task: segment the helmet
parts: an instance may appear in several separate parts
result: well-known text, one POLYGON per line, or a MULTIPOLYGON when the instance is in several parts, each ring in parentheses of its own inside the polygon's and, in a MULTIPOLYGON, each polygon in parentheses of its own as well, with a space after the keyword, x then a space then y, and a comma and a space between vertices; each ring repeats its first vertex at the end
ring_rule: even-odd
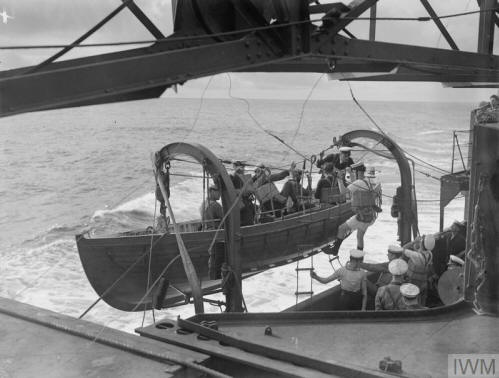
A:
POLYGON ((429 234, 423 236, 423 245, 424 249, 430 251, 434 249, 435 245, 435 239, 433 235, 429 234))

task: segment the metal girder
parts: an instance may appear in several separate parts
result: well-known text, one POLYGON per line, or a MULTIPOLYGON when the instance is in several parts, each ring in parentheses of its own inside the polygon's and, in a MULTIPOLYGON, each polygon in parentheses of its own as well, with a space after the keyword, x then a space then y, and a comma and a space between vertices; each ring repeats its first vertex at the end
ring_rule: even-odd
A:
POLYGON ((143 12, 133 1, 125 0, 121 0, 129 9, 134 15, 155 38, 160 39, 164 38, 165 36, 147 16, 143 12))
POLYGON ((492 54, 493 52, 494 32, 496 12, 491 9, 497 8, 497 0, 482 0, 479 2, 480 8, 484 12, 480 13, 478 36, 478 43, 477 52, 484 54, 492 54))
POLYGON ((99 61, 81 66, 76 59, 72 62, 65 62, 65 68, 0 79, 0 115, 5 116, 23 112, 100 102, 106 102, 107 99, 133 92, 184 82, 188 80, 223 72, 229 72, 290 57, 274 55, 258 38, 250 36, 239 40, 172 51, 161 51, 145 55, 141 54, 129 56, 128 52, 113 54, 113 60, 99 61))
POLYGON ((308 56, 290 60, 254 67, 250 67, 240 70, 243 72, 310 72, 321 73, 344 72, 362 72, 385 73, 389 72, 396 68, 397 64, 381 62, 347 61, 335 61, 322 57, 312 57, 308 56))
POLYGON ((432 7, 428 0, 420 0, 422 4, 425 8, 430 16, 433 20, 446 40, 448 42, 452 49, 457 50, 459 50, 456 44, 444 25, 432 7))
MULTIPOLYGON (((350 5, 350 10, 342 13, 337 18, 330 14, 331 12, 326 13, 324 21, 324 26, 321 28, 323 33, 325 33, 330 36, 336 35, 339 31, 343 29, 347 26, 363 13, 377 3, 378 0, 354 0, 350 5)), ((323 40, 323 44, 328 42, 323 40)))
POLYGON ((359 59, 366 61, 379 62, 388 62, 407 65, 423 65, 432 68, 451 70, 463 70, 463 74, 467 72, 476 75, 481 72, 498 73, 499 61, 498 56, 459 51, 441 49, 374 41, 369 41, 358 39, 350 39, 337 35, 333 38, 329 38, 327 49, 322 41, 312 45, 312 54, 345 60, 352 59, 354 60, 359 59))

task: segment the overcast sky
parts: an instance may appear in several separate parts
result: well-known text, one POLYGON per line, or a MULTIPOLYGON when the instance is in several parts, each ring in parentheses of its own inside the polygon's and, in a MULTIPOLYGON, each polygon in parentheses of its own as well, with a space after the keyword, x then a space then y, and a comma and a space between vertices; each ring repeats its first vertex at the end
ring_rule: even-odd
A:
MULTIPOLYGON (((120 4, 121 0, 0 0, 0 8, 15 17, 6 24, 0 23, 0 45, 66 44, 73 41, 93 26, 120 4)), ((445 89, 438 83, 366 83, 352 82, 356 97, 362 100, 456 101, 476 102, 486 98, 497 90, 483 89, 445 89)), ((287 98, 305 99, 320 75, 316 74, 260 74, 231 74, 233 95, 244 97, 287 98)), ((449 47, 433 22, 378 21, 376 40, 445 48, 449 47)), ((108 24, 85 42, 110 42, 151 39, 150 35, 128 10, 124 10, 108 24)), ((443 21, 461 50, 476 51, 477 39, 478 14, 443 21)), ((0 50, 0 69, 4 70, 38 63, 58 50, 0 50)), ((427 15, 419 0, 380 0, 378 4, 378 17, 414 17, 427 15)), ((135 1, 166 35, 172 32, 171 0, 137 0, 135 1)), ((313 92, 312 99, 351 99, 347 83, 328 80, 324 75, 313 92)), ((439 15, 478 10, 477 2, 473 0, 431 0, 431 4, 439 15)), ((166 96, 200 97, 208 82, 208 77, 186 83, 176 94, 171 91, 166 96)), ((213 78, 206 92, 206 97, 227 97, 229 81, 226 74, 213 78)), ((367 38, 369 22, 359 20, 348 27, 358 38, 367 38)), ((108 51, 103 49, 80 49, 68 54, 66 58, 108 51)), ((495 46, 499 48, 496 37, 495 46)))

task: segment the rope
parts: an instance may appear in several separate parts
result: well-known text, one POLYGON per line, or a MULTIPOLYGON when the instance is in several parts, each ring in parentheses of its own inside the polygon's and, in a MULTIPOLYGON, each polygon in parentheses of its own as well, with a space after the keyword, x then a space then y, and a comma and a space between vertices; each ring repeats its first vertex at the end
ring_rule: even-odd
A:
MULTIPOLYGON (((248 311, 244 297, 242 290, 242 288, 239 282, 239 280, 234 280, 236 283, 236 285, 242 300, 245 313, 246 312, 249 312, 248 311)), ((226 265, 226 268, 228 273, 225 277, 221 285, 222 287, 222 289, 229 279, 230 275, 235 276, 235 273, 232 268, 228 265, 226 265)))
MULTIPOLYGON (((362 106, 355 97, 351 86, 348 80, 347 82, 352 99, 355 103, 368 118, 373 124, 383 135, 388 136, 384 131, 369 114, 362 106)), ((420 161, 422 166, 424 164, 435 170, 439 171, 448 175, 450 172, 427 162, 408 152, 404 149, 400 147, 403 152, 408 155, 414 159, 420 161)), ((379 141, 372 147, 376 147, 381 141, 379 141)))
POLYGON ((308 158, 303 154, 287 143, 281 138, 275 135, 269 131, 264 128, 260 123, 253 115, 250 111, 250 103, 245 98, 237 97, 232 94, 232 82, 231 78, 230 73, 226 73, 229 79, 229 88, 228 92, 230 98, 242 101, 246 104, 247 108, 246 112, 258 127, 261 130, 266 134, 274 138, 300 156, 305 159, 308 158))
MULTIPOLYGON (((42 49, 64 48, 69 47, 79 48, 132 45, 153 44, 161 42, 177 42, 207 39, 212 39, 217 37, 230 36, 252 33, 257 31, 270 30, 275 30, 298 25, 311 24, 315 22, 321 22, 325 20, 335 21, 339 18, 323 17, 321 18, 297 21, 268 25, 259 27, 255 27, 226 32, 215 33, 202 35, 178 37, 170 37, 155 39, 117 42, 92 43, 75 45, 71 44, 21 45, 12 45, 0 46, 0 50, 42 49)), ((341 17, 340 20, 364 20, 369 21, 373 20, 380 21, 412 21, 425 22, 437 19, 445 19, 465 16, 479 13, 496 12, 499 8, 491 8, 479 10, 451 14, 435 17, 424 16, 418 17, 341 17)))
POLYGON ((311 97, 314 91, 318 85, 325 74, 321 74, 315 82, 311 88, 305 100, 302 105, 299 121, 298 126, 291 140, 291 144, 293 144, 300 129, 302 125, 305 108, 311 97))
POLYGON ((204 97, 206 92, 212 81, 214 76, 211 76, 204 89, 203 90, 200 100, 200 102, 194 121, 191 127, 185 136, 182 140, 183 143, 189 136, 194 129, 199 119, 204 100, 204 97))

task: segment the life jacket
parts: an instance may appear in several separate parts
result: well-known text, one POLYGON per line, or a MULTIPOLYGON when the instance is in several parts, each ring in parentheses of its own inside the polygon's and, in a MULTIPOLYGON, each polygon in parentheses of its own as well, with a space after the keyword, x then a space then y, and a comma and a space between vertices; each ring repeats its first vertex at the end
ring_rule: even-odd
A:
POLYGON ((391 300, 393 305, 392 308, 383 308, 386 310, 400 310, 405 308, 405 304, 404 304, 402 295, 401 295, 400 291, 396 292, 392 292, 393 288, 397 286, 400 287, 400 284, 391 284, 384 286, 384 294, 386 293, 391 300))
POLYGON ((354 186, 351 190, 352 196, 352 200, 351 204, 354 208, 358 207, 362 207, 371 206, 372 207, 381 205, 381 184, 373 185, 370 181, 366 179, 361 179, 366 184, 366 188, 362 187, 356 187, 354 186))
POLYGON ((432 259, 432 255, 430 251, 424 251, 427 253, 419 253, 418 261, 416 262, 410 257, 408 264, 408 269, 406 274, 410 283, 417 285, 421 289, 425 288, 427 284, 428 274, 430 266, 432 259))
POLYGON ((256 188, 255 195, 259 202, 262 204, 268 201, 273 200, 277 201, 281 203, 286 203, 286 197, 282 196, 276 186, 273 182, 268 182, 263 184, 256 188))

